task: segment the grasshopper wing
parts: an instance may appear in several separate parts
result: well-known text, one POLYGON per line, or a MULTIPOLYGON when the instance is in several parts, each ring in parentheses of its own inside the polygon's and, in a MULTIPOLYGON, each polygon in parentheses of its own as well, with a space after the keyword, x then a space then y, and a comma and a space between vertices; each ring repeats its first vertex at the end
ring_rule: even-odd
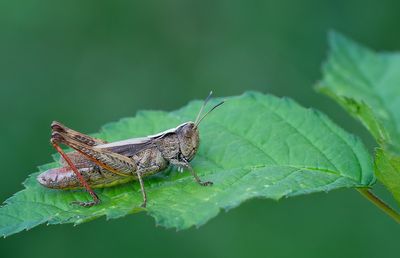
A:
POLYGON ((148 137, 135 138, 119 141, 94 146, 94 148, 106 149, 109 151, 117 153, 123 155, 128 156, 132 156, 141 151, 154 146, 156 140, 162 138, 167 135, 175 133, 177 129, 186 124, 185 122, 184 124, 180 125, 175 128, 169 129, 154 135, 146 136, 148 137))
POLYGON ((143 150, 151 147, 154 143, 153 139, 149 137, 144 137, 142 138, 136 138, 120 141, 103 144, 94 147, 94 148, 103 149, 126 156, 132 156, 139 152, 143 150))

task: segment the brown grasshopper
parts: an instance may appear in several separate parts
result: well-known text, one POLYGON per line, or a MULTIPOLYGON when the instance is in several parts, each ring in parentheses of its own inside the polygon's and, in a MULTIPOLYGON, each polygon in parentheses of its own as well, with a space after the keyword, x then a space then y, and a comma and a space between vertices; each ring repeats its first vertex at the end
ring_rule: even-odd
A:
POLYGON ((223 101, 217 104, 205 114, 201 116, 204 108, 211 97, 211 91, 203 104, 194 123, 190 121, 176 127, 157 134, 141 138, 134 138, 110 143, 75 131, 55 121, 51 125, 52 133, 50 142, 62 157, 60 161, 61 167, 48 170, 38 175, 37 180, 43 186, 55 189, 73 189, 84 188, 91 196, 93 200, 89 202, 83 202, 77 201, 72 203, 85 207, 90 207, 100 203, 100 199, 92 189, 112 186, 135 180, 139 181, 143 198, 142 207, 146 207, 147 199, 143 181, 143 178, 162 171, 170 165, 176 166, 181 173, 185 169, 189 170, 197 182, 203 186, 212 185, 212 181, 202 181, 198 176, 189 163, 194 158, 199 146, 199 132, 198 127, 201 121, 213 110, 225 102, 223 101), (60 148, 59 144, 64 144, 76 151, 67 154, 60 148))

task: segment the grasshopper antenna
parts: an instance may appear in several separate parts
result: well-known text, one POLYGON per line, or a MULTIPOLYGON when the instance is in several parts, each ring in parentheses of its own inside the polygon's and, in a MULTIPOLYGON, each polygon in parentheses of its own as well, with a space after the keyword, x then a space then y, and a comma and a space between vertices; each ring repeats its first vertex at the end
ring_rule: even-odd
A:
POLYGON ((218 107, 225 103, 225 100, 222 101, 217 104, 212 108, 197 121, 197 120, 196 118, 195 126, 197 127, 200 123, 207 115, 218 107))
POLYGON ((207 97, 204 101, 203 105, 202 105, 200 110, 196 118, 195 123, 197 126, 199 118, 203 111, 205 106, 206 106, 207 103, 210 99, 213 93, 211 90, 209 94, 207 97))

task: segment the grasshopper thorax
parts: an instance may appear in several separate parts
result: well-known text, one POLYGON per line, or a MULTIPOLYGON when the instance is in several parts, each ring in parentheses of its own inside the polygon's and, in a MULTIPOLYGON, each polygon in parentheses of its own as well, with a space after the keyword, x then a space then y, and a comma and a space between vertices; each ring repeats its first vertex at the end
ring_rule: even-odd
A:
POLYGON ((176 133, 178 137, 181 154, 184 158, 188 161, 192 160, 196 153, 198 149, 199 145, 199 132, 198 128, 194 122, 186 122, 179 127, 177 128, 176 133))

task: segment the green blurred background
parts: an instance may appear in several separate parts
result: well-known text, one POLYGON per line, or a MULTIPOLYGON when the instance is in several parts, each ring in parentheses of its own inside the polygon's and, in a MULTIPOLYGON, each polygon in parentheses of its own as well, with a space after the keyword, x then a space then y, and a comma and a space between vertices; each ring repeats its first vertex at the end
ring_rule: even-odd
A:
MULTIPOLYGON (((348 131, 359 134, 372 152, 374 142, 364 129, 331 100, 314 92, 312 86, 321 76, 320 67, 327 54, 327 31, 334 29, 376 49, 391 51, 400 49, 399 17, 400 1, 341 0, 337 1, 236 1, 232 0, 168 1, 32 0, 0 1, 0 145, 1 175, 0 201, 4 200, 22 188, 21 183, 39 165, 49 162, 54 151, 48 143, 50 121, 57 119, 82 132, 95 132, 105 123, 133 115, 140 109, 175 110, 191 100, 205 97, 211 88, 217 96, 236 95, 250 89, 293 98, 305 106, 315 107, 325 112, 348 131)), ((177 232, 154 226, 154 220, 143 213, 107 222, 101 219, 76 227, 71 225, 43 226, 0 240, 0 257, 192 257, 394 257, 399 254, 399 226, 353 190, 338 190, 328 194, 322 193, 288 199, 277 202, 269 200, 252 200, 229 212, 223 212, 201 228, 177 232)), ((378 186, 379 192, 390 200, 390 196, 378 186)))

